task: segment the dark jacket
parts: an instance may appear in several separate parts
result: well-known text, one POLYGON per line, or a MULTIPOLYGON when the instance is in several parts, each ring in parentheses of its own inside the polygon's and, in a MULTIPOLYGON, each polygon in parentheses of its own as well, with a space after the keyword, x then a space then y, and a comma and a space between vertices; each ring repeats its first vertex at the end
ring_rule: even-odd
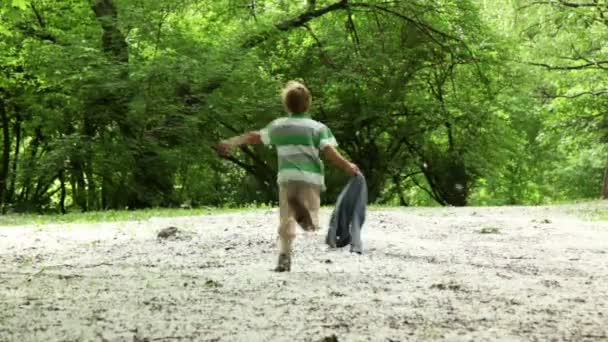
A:
POLYGON ((328 233, 326 239, 326 243, 333 248, 338 247, 343 247, 349 244, 351 245, 350 251, 362 254, 361 230, 365 220, 367 201, 368 197, 365 177, 361 173, 359 175, 352 177, 347 185, 340 194, 337 200, 336 206, 331 216, 328 233))

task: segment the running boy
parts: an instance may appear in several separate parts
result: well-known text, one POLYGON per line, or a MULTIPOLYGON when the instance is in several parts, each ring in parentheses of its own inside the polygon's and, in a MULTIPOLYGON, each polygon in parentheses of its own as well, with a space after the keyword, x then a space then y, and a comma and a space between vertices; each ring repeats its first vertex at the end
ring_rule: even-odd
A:
POLYGON ((296 223, 301 224, 303 229, 317 231, 319 226, 320 192, 325 190, 323 163, 319 156, 320 150, 328 160, 351 176, 359 173, 358 167, 344 158, 336 149, 337 143, 330 129, 323 124, 310 118, 308 112, 313 101, 309 90, 299 82, 289 81, 282 92, 282 101, 289 116, 276 119, 260 131, 252 131, 220 142, 217 146, 218 153, 226 156, 233 147, 249 144, 263 144, 276 146, 278 155, 278 174, 280 214, 279 237, 279 257, 276 272, 290 271, 292 247, 296 234, 296 223))

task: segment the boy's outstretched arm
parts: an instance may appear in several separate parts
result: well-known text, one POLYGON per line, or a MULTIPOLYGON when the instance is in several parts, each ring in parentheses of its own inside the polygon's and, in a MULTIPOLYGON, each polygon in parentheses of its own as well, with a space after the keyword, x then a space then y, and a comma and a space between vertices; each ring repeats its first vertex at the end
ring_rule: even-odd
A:
POLYGON ((262 142, 261 136, 259 132, 255 131, 251 131, 238 136, 237 136, 224 140, 220 141, 215 147, 219 154, 224 156, 229 154, 231 148, 238 147, 244 145, 257 144, 261 144, 262 142))
POLYGON ((324 156, 333 164, 337 167, 343 170, 352 177, 360 173, 360 171, 357 165, 348 161, 337 151, 335 147, 331 145, 327 145, 323 150, 324 156))

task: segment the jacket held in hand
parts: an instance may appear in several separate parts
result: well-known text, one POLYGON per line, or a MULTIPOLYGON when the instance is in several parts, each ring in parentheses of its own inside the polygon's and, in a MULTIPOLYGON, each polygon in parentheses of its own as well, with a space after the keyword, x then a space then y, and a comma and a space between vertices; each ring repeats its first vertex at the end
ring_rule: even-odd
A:
POLYGON ((361 173, 352 178, 340 194, 337 200, 336 206, 331 216, 328 233, 326 239, 326 243, 333 248, 339 247, 343 247, 349 244, 351 245, 350 251, 362 254, 361 230, 365 220, 367 201, 368 197, 366 179, 361 173))

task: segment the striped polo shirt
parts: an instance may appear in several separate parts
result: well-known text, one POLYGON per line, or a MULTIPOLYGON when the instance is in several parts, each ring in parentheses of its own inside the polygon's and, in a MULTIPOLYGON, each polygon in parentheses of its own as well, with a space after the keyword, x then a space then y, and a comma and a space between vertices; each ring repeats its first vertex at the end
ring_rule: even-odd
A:
POLYGON ((276 146, 278 155, 278 170, 277 183, 283 184, 293 181, 300 181, 320 186, 325 191, 324 174, 324 166, 318 152, 328 146, 337 146, 337 142, 329 128, 323 124, 310 118, 306 112, 276 119, 259 132, 263 144, 276 146))

